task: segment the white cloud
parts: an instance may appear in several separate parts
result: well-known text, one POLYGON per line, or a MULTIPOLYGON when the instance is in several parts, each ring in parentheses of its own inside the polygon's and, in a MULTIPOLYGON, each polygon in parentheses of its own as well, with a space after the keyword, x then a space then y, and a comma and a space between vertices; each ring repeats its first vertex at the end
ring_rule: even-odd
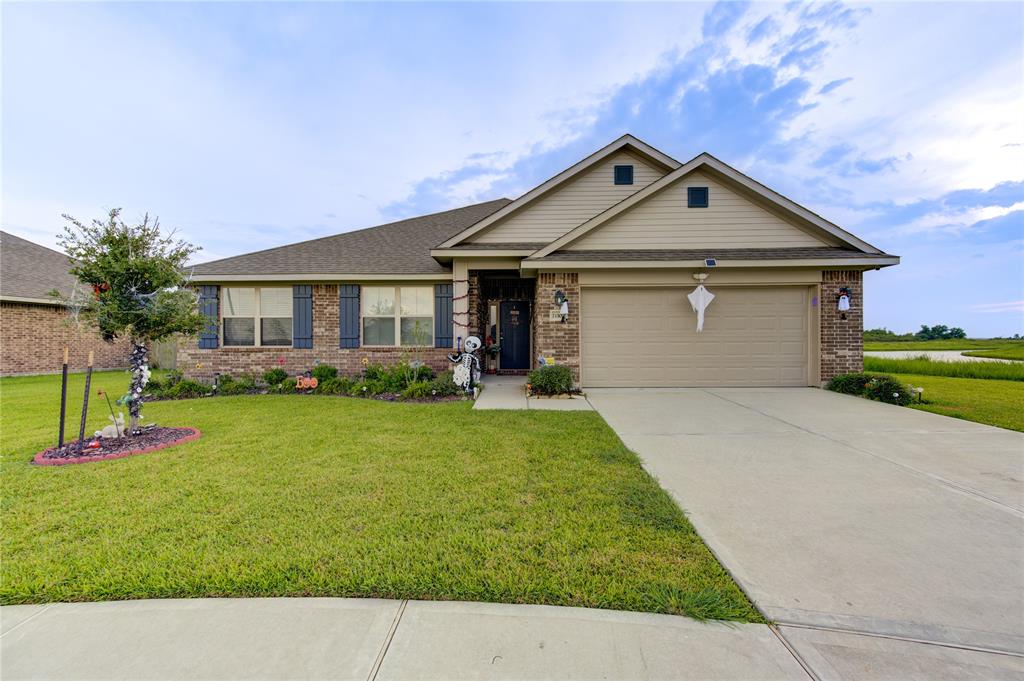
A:
POLYGON ((971 306, 973 310, 980 312, 989 313, 1019 312, 1024 313, 1024 300, 1017 300, 1008 302, 979 304, 971 306))
POLYGON ((1020 74, 1020 13, 1009 6, 946 3, 939 6, 919 3, 886 3, 871 5, 856 30, 838 42, 820 69, 811 74, 817 86, 838 78, 853 78, 818 105, 797 118, 790 132, 795 136, 807 135, 810 143, 803 159, 804 168, 823 149, 839 141, 853 144, 868 158, 900 157, 891 173, 829 179, 862 198, 882 196, 900 204, 962 188, 987 189, 1002 181, 1024 179, 1024 147, 1005 147, 1024 138, 1024 86, 1020 74))
POLYGON ((926 214, 903 225, 892 228, 891 233, 895 235, 901 235, 914 234, 939 230, 946 233, 958 234, 979 222, 1004 216, 1014 212, 1024 210, 1024 200, 1008 206, 993 205, 959 210, 944 211, 926 214))

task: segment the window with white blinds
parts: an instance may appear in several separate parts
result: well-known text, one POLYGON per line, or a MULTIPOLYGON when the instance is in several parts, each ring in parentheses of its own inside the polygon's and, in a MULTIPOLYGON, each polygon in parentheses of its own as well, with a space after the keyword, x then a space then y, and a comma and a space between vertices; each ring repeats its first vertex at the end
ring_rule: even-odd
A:
POLYGON ((291 287, 222 287, 223 346, 292 346, 292 319, 293 299, 291 287))

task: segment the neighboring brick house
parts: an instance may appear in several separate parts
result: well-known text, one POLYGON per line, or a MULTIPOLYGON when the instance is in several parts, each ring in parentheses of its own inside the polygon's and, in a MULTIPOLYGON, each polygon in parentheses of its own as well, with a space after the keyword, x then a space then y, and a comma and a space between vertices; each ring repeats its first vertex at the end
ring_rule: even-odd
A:
POLYGON ((64 348, 69 349, 69 366, 72 371, 85 370, 89 351, 94 352, 94 368, 120 368, 128 366, 128 348, 126 342, 106 343, 95 332, 77 323, 69 310, 49 296, 54 289, 66 296, 71 296, 77 281, 69 272, 72 262, 66 255, 5 232, 0 232, 0 375, 35 374, 60 372, 64 348))
POLYGON ((278 365, 297 373, 325 361, 353 374, 368 362, 387 362, 415 356, 439 369, 447 365, 446 354, 471 334, 499 344, 492 366, 503 372, 525 372, 543 357, 571 367, 581 386, 808 386, 862 366, 862 272, 899 263, 899 258, 885 253, 705 153, 683 164, 627 134, 513 201, 504 199, 198 265, 192 272, 209 325, 203 334, 180 349, 178 366, 193 376, 259 371, 278 365), (705 312, 703 331, 697 332, 696 314, 686 299, 700 276, 715 298, 705 312), (565 314, 555 298, 569 302, 565 314))

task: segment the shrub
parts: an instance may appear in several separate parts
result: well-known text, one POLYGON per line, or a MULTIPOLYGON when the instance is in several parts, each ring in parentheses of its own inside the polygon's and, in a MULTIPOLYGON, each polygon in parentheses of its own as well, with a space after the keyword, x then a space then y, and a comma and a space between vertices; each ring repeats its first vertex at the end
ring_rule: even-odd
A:
POLYGON ((196 398, 204 396, 210 393, 210 387, 197 381, 190 379, 182 379, 172 386, 168 388, 163 392, 163 396, 172 399, 181 399, 196 398))
POLYGON ((380 381, 385 387, 384 392, 400 393, 412 383, 423 381, 429 381, 434 378, 434 374, 430 367, 423 365, 413 366, 407 362, 400 362, 389 366, 378 364, 368 365, 364 371, 364 379, 368 381, 380 381))
POLYGON ((863 395, 866 384, 873 378, 869 375, 864 373, 851 373, 838 375, 831 379, 825 389, 845 394, 856 395, 863 395))
POLYGON ((911 388, 892 377, 887 375, 872 376, 865 386, 863 394, 870 399, 902 406, 909 405, 913 398, 911 388))
POLYGON ((329 378, 318 384, 315 392, 327 395, 348 395, 354 383, 353 379, 341 377, 343 378, 329 378))
POLYGON ((429 366, 422 364, 414 367, 409 364, 403 364, 399 366, 407 367, 406 371, 412 376, 412 382, 428 382, 435 377, 435 373, 429 366))
POLYGON ((349 395, 357 397, 370 397, 389 392, 387 384, 382 379, 365 379, 360 381, 353 383, 349 391, 349 395))
POLYGON ((420 399, 430 397, 432 396, 431 387, 431 382, 427 381, 417 381, 412 383, 411 383, 402 391, 401 396, 404 399, 420 399))
POLYGON ((563 394, 571 392, 573 383, 572 371, 568 366, 560 365, 549 365, 531 371, 528 376, 528 381, 531 385, 534 392, 547 395, 563 394))
POLYGON ((282 381, 278 386, 279 392, 284 393, 294 393, 296 389, 297 380, 293 377, 289 377, 282 381))
POLYGON ((183 375, 180 370, 168 370, 161 379, 156 376, 151 376, 144 389, 145 394, 156 397, 164 397, 167 390, 182 381, 183 375))
POLYGON ((288 376, 287 371, 278 367, 266 371, 263 375, 264 381, 270 386, 276 386, 281 384, 288 376))
POLYGON ((259 386, 255 377, 251 375, 244 375, 236 379, 228 374, 223 374, 218 379, 217 388, 217 392, 222 395, 235 395, 246 394, 257 390, 259 386))
POLYGON ((462 389, 454 383, 452 371, 447 371, 439 375, 429 382, 430 395, 440 397, 453 396, 462 393, 462 389))
POLYGON ((333 366, 325 364, 319 364, 313 368, 311 373, 313 378, 316 378, 319 383, 337 377, 338 373, 337 368, 333 366))

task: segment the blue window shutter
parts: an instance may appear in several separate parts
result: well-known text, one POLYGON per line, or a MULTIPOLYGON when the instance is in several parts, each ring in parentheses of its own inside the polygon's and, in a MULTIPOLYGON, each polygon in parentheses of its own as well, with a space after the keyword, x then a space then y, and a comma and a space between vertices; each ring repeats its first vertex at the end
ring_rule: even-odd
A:
POLYGON ((313 312, 312 285, 293 285, 293 348, 302 349, 309 349, 313 348, 312 327, 312 316, 313 312))
POLYGON ((219 286, 213 285, 198 286, 199 294, 198 304, 200 313, 206 318, 206 327, 200 331, 198 342, 198 349, 217 349, 219 344, 219 335, 218 331, 219 319, 219 286))
POLYGON ((436 348, 451 348, 453 344, 453 284, 449 283, 435 285, 435 312, 434 316, 435 326, 434 333, 436 348))
POLYGON ((360 348, 360 285, 339 285, 339 314, 340 348, 360 348))

